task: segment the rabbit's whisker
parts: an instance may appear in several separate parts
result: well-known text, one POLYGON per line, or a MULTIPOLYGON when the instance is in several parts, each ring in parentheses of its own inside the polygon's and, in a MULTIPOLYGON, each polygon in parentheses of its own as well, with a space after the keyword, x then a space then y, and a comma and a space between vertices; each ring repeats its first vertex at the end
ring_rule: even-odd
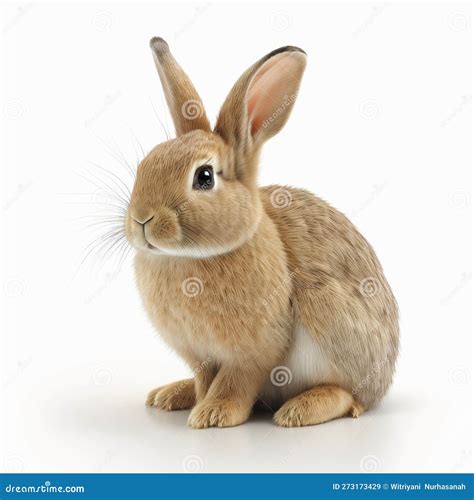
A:
POLYGON ((131 192, 127 184, 116 174, 109 170, 93 162, 88 162, 92 165, 100 170, 107 178, 109 180, 114 184, 127 202, 129 202, 131 196, 131 192))
POLYGON ((103 139, 98 138, 100 142, 104 145, 108 154, 114 159, 124 168, 134 181, 136 174, 134 169, 128 162, 123 154, 119 149, 114 140, 113 144, 119 153, 118 154, 112 149, 110 145, 106 143, 103 139))
POLYGON ((122 194, 116 190, 118 189, 112 185, 105 183, 101 178, 89 171, 87 172, 92 178, 88 178, 81 174, 77 174, 81 177, 88 182, 94 185, 94 186, 105 194, 112 194, 112 198, 114 198, 122 204, 125 205, 128 203, 126 198, 124 198, 122 194))

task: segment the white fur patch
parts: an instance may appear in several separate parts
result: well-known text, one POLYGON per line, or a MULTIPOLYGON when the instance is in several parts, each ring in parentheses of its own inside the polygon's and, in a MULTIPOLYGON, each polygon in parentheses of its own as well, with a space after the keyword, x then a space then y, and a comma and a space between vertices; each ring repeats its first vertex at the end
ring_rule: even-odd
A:
POLYGON ((237 241, 231 244, 213 247, 182 248, 177 247, 173 248, 159 247, 161 254, 164 254, 179 257, 189 257, 198 259, 211 257, 225 254, 230 252, 241 246, 245 242, 247 238, 246 238, 241 241, 237 241))
POLYGON ((310 388, 326 383, 334 383, 336 379, 337 369, 332 365, 323 349, 319 344, 314 336, 310 334, 302 327, 296 327, 294 334, 292 346, 285 361, 270 374, 269 379, 264 389, 262 400, 270 406, 276 406, 310 388))
POLYGON ((174 248, 161 246, 157 248, 156 255, 164 254, 179 257, 186 257, 197 258, 199 259, 212 257, 225 254, 235 250, 251 239, 251 238, 255 233, 261 221, 261 215, 260 213, 249 233, 245 233, 238 239, 228 244, 219 246, 209 247, 183 248, 178 247, 174 248))

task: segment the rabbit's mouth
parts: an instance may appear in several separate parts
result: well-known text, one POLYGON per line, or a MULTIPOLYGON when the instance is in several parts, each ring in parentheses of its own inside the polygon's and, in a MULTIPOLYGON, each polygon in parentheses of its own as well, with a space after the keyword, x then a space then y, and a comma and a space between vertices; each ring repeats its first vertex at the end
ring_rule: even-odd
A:
POLYGON ((145 245, 146 249, 150 251, 155 254, 157 254, 157 253, 161 254, 162 252, 160 248, 152 244, 145 238, 145 245))

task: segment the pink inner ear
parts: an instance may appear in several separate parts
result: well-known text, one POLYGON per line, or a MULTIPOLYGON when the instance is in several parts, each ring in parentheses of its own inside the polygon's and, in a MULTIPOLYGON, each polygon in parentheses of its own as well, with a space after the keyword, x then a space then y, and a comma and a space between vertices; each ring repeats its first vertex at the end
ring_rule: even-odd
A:
POLYGON ((274 57, 265 63, 258 71, 254 77, 249 87, 247 95, 247 108, 251 124, 251 132, 253 136, 261 129, 264 123, 284 102, 288 98, 287 93, 289 86, 289 81, 293 78, 295 78, 294 71, 297 67, 297 63, 290 53, 282 53, 274 57))

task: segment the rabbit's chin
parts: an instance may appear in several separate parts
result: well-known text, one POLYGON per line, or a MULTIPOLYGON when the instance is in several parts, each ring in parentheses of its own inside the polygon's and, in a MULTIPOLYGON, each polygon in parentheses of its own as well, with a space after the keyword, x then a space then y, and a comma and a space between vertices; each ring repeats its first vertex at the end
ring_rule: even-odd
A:
POLYGON ((168 247, 160 246, 160 247, 149 245, 144 248, 140 248, 139 250, 153 256, 162 256, 181 257, 201 259, 219 256, 229 253, 237 249, 239 245, 232 245, 228 245, 209 247, 168 247))

